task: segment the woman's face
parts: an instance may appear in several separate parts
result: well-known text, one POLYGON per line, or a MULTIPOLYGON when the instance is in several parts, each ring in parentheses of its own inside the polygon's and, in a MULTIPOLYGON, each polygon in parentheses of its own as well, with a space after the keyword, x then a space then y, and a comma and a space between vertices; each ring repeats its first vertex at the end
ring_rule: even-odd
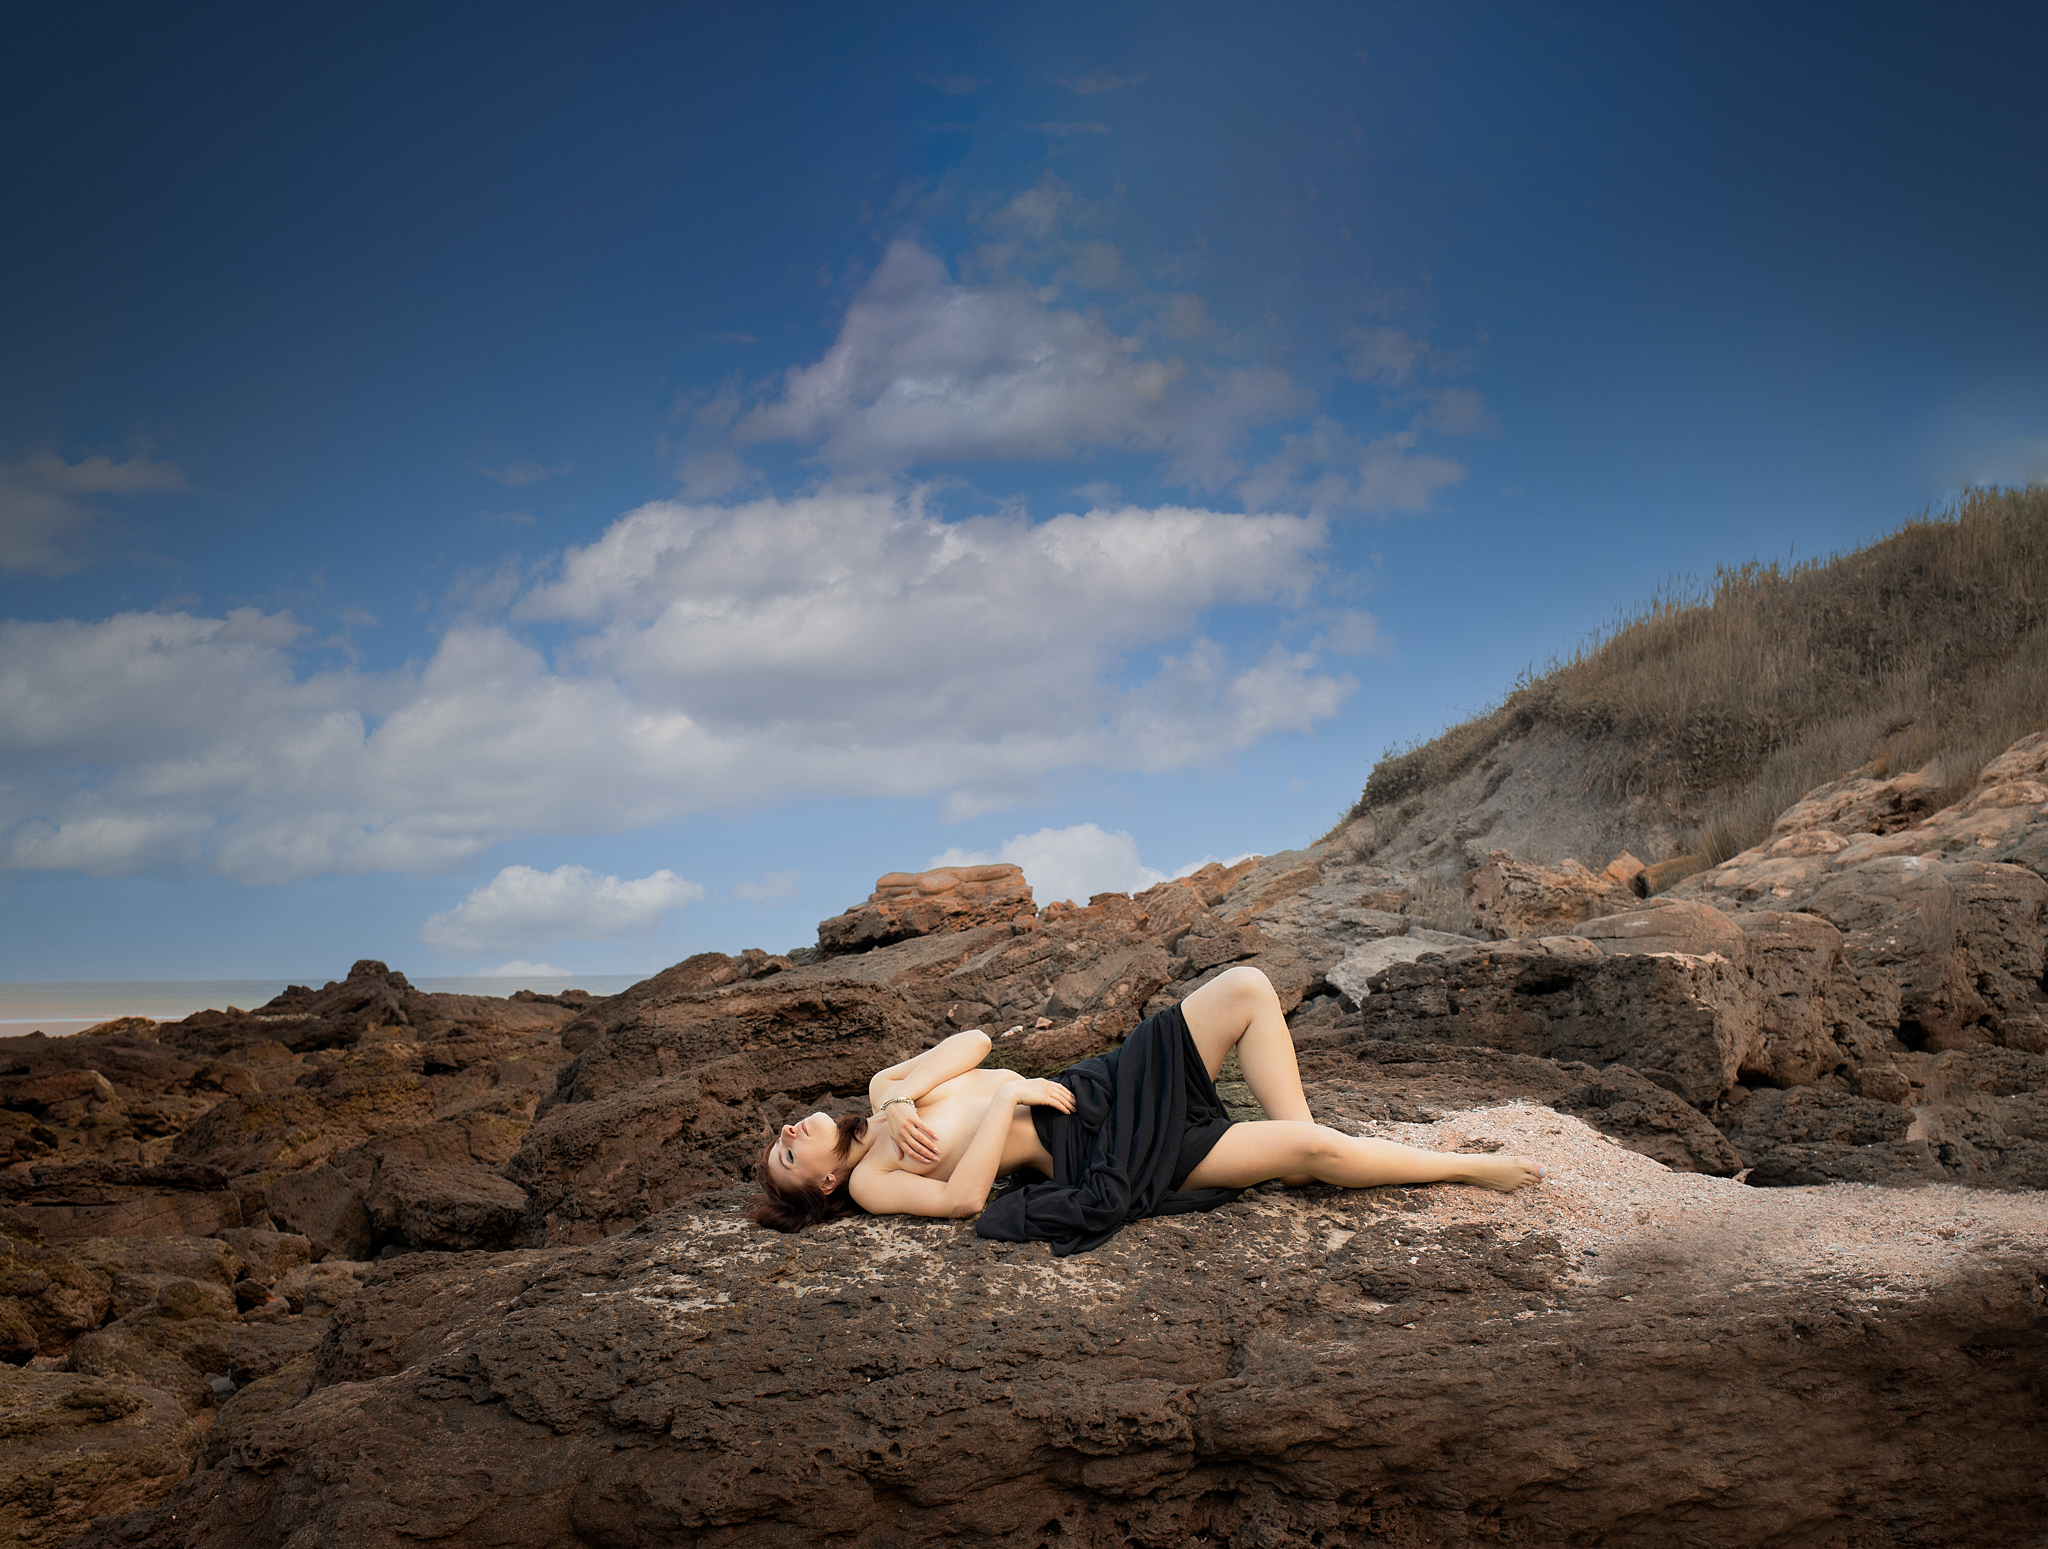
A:
POLYGON ((837 1184, 825 1180, 839 1171, 836 1153, 839 1137, 836 1122, 828 1115, 818 1112, 783 1126, 769 1154, 768 1163, 771 1175, 792 1183, 813 1182, 829 1193, 837 1184))

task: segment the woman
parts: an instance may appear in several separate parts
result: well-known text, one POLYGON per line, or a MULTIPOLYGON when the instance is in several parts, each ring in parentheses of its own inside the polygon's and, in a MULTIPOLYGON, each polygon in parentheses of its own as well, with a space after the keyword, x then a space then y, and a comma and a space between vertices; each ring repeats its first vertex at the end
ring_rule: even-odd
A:
POLYGON ((1010 1240, 1048 1240, 1058 1255, 1100 1246, 1128 1219, 1220 1206, 1260 1181, 1327 1182, 1348 1187, 1447 1181, 1510 1191, 1541 1179, 1543 1166, 1516 1156, 1435 1153, 1345 1133, 1313 1122, 1301 1085, 1293 1044, 1277 996, 1262 971, 1237 966, 1136 1028, 1121 1048, 1072 1067, 1055 1080, 1026 1079, 1009 1070, 979 1068, 992 1043, 980 1030, 957 1034, 915 1058, 879 1072, 869 1086, 873 1119, 816 1114, 784 1126, 756 1172, 764 1191, 748 1211, 760 1223, 790 1232, 859 1208, 874 1213, 958 1218, 980 1215, 980 1233, 1010 1240), (1215 1093, 1213 1079, 1232 1048, 1267 1121, 1232 1123, 1215 1093), (1027 1167, 1048 1179, 987 1202, 995 1179, 1027 1167))

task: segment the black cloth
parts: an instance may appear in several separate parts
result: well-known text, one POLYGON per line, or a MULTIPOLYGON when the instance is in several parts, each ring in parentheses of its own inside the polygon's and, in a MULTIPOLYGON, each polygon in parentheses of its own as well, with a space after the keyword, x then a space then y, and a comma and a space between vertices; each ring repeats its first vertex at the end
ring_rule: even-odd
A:
POLYGON ((1181 1190, 1181 1186, 1231 1123, 1178 1005, 1141 1022, 1119 1048, 1073 1065, 1055 1079, 1074 1093, 1076 1102, 1072 1115, 1044 1105, 1032 1108, 1035 1127, 1054 1163, 1053 1179, 1016 1188, 992 1201, 976 1221, 979 1235, 1004 1241, 1048 1241, 1056 1257, 1091 1250, 1108 1241, 1126 1222, 1150 1216, 1210 1210, 1238 1198, 1241 1189, 1181 1190))

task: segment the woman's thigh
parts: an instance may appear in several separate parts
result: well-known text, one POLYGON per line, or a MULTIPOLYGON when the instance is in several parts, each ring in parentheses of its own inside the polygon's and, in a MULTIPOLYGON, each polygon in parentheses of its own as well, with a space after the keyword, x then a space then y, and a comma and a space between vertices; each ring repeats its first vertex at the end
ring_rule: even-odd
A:
POLYGON ((1327 1142, 1330 1133, 1322 1126, 1311 1122, 1267 1120, 1233 1124, 1181 1185, 1184 1190, 1207 1188, 1244 1188, 1272 1179, 1305 1173, 1327 1142))
POLYGON ((1253 1017, 1270 1001, 1277 1012, 1277 999, 1262 971, 1243 965, 1225 971, 1181 1000, 1180 1009, 1212 1079, 1245 1032, 1253 1017))

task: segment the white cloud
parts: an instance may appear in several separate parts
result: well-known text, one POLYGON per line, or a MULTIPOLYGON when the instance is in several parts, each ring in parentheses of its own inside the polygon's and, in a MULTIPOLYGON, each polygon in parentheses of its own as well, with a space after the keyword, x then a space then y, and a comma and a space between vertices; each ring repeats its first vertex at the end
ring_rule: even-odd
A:
MULTIPOLYGON (((1149 356, 1139 338, 1118 336, 1099 316, 1057 306, 1047 293, 1020 281, 975 286, 955 282, 940 257, 908 241, 896 241, 846 314, 838 338, 818 363, 786 372, 781 397, 750 412, 735 428, 740 440, 782 440, 814 445, 828 466, 846 471, 885 472, 936 462, 1061 459, 1096 448, 1133 448, 1166 452, 1175 478, 1194 482, 1227 465, 1228 447, 1249 427, 1297 411, 1306 400, 1285 374, 1265 367, 1194 371, 1181 359, 1149 356)), ((1017 197, 998 215, 1038 239, 1051 232, 1064 192, 1040 187, 1017 197)), ((1101 268, 1104 258, 1076 249, 1076 260, 1101 268)))
POLYGON ((745 881, 736 884, 733 891, 741 900, 765 904, 798 897, 801 872, 787 871, 766 874, 759 882, 745 881))
POLYGON ((1128 507, 1031 523, 1018 517, 939 522, 910 498, 832 492, 728 507, 659 502, 626 515, 512 607, 512 617, 561 624, 569 639, 548 659, 505 626, 467 619, 448 629, 424 667, 298 674, 302 628, 287 614, 122 614, 102 621, 0 622, 0 863, 106 872, 199 864, 244 881, 276 881, 330 871, 437 871, 521 831, 617 831, 709 809, 813 795, 942 797, 951 816, 1019 799, 1060 767, 1160 769, 1215 762, 1276 731, 1305 730, 1334 711, 1353 684, 1283 650, 1240 664, 1194 632, 1215 605, 1302 605, 1310 599, 1326 534, 1315 518, 1128 507))
POLYGON ((572 976, 561 969, 545 963, 534 963, 521 959, 515 959, 481 971, 478 977, 495 977, 520 978, 538 982, 559 982, 572 976))
POLYGON ((175 465, 139 456, 118 463, 104 456, 87 457, 74 464, 47 454, 35 454, 16 464, 0 463, 0 570, 63 575, 79 568, 83 562, 77 541, 94 514, 86 497, 97 494, 120 495, 185 488, 185 476, 175 465))
POLYGON ((565 940, 608 941, 644 937, 659 929, 666 912, 703 898, 706 889, 664 868, 638 880, 622 881, 617 875, 599 875, 580 865, 562 865, 550 873, 517 864, 503 868, 490 883, 471 892, 461 905, 430 917, 419 931, 421 941, 450 957, 519 949, 565 940))
POLYGON ((1134 838, 1125 831, 1105 831, 1092 822, 1057 829, 1047 828, 1008 839, 994 852, 970 852, 954 846, 928 862, 927 867, 979 865, 1003 862, 1020 865, 1039 905, 1065 899, 1083 903, 1095 893, 1138 891, 1168 879, 1168 874, 1142 864, 1134 838))
POLYGON ((1237 492, 1249 507, 1305 509, 1316 515, 1412 513, 1430 510, 1438 493, 1464 479, 1464 466, 1455 460, 1418 449, 1419 433, 1412 428, 1360 443, 1329 417, 1317 417, 1307 435, 1284 437, 1281 451, 1238 483, 1237 492))

